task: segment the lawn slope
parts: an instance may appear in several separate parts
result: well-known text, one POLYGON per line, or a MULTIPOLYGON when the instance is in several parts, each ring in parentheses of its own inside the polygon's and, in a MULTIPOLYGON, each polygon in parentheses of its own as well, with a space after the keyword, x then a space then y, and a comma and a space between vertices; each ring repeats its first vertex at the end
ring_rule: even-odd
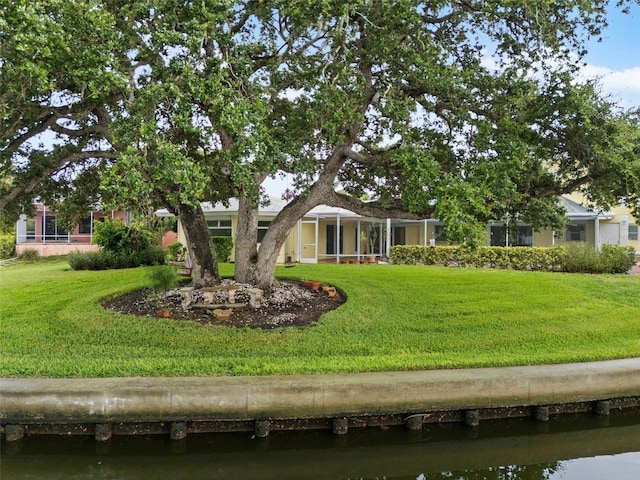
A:
MULTIPOLYGON (((323 316, 318 324, 307 329, 249 330, 122 315, 102 309, 100 299, 149 285, 147 268, 94 272, 70 270, 66 261, 14 265, 0 269, 0 376, 39 377, 77 377, 199 375, 251 375, 373 371, 543 364, 622 358, 640 356, 640 276, 606 276, 389 265, 303 265, 276 271, 281 276, 318 279, 336 285, 348 295, 348 301, 340 308, 323 316)), ((223 274, 232 275, 232 266, 223 264, 223 274)))

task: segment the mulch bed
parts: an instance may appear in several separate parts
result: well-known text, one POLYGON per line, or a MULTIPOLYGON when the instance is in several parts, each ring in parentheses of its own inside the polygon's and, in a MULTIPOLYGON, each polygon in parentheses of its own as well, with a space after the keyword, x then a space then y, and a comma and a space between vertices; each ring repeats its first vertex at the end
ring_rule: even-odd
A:
MULTIPOLYGON (((129 314, 144 317, 156 317, 156 311, 163 309, 169 310, 171 319, 178 321, 191 321, 209 325, 223 325, 229 327, 271 329, 283 327, 306 327, 315 323, 322 314, 338 307, 345 302, 345 297, 339 290, 334 298, 321 291, 314 291, 301 287, 298 283, 281 281, 278 287, 265 300, 260 308, 245 307, 235 308, 229 320, 219 322, 211 310, 199 308, 183 308, 181 297, 177 289, 159 294, 149 289, 137 290, 103 301, 103 306, 107 309, 123 314, 129 314)), ((249 303, 248 296, 244 291, 252 286, 239 284, 236 296, 236 303, 249 303)))

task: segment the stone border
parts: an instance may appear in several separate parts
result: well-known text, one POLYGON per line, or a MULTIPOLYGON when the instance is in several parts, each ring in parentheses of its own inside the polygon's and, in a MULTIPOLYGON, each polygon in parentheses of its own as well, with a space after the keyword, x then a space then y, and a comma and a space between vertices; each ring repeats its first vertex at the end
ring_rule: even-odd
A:
POLYGON ((491 412, 495 416, 533 415, 539 420, 548 420, 549 415, 564 411, 593 410, 607 416, 612 405, 616 408, 637 407, 640 394, 640 358, 599 362, 517 367, 347 374, 247 377, 158 377, 67 379, 0 379, 0 425, 8 440, 17 440, 25 433, 37 433, 46 426, 60 426, 70 432, 93 434, 100 440, 109 439, 112 433, 136 433, 135 425, 156 426, 142 429, 137 433, 168 431, 173 439, 183 438, 189 431, 201 431, 204 425, 212 431, 229 431, 228 424, 255 429, 256 436, 267 436, 270 430, 297 428, 332 428, 335 433, 345 433, 350 426, 378 424, 386 418, 389 423, 405 422, 409 428, 416 429, 435 418, 461 420, 474 427, 491 412))

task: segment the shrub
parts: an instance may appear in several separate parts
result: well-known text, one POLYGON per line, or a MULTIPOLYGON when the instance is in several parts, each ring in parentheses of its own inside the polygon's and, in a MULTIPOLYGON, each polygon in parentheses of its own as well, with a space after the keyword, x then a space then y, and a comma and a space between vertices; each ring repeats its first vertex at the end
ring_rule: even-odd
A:
POLYGON ((150 247, 131 256, 138 258, 138 264, 131 266, 150 265, 163 265, 166 261, 166 254, 161 248, 157 247, 150 247))
POLYGON ((633 248, 619 245, 603 245, 599 254, 600 266, 603 273, 609 273, 616 274, 625 273, 630 270, 635 263, 635 252, 633 248))
POLYGON ((177 261, 181 261, 185 259, 186 251, 186 247, 179 242, 173 242, 168 245, 167 260, 177 261))
POLYGON ((11 258, 15 255, 15 241, 16 239, 14 234, 8 233, 0 234, 0 258, 4 259, 11 258))
POLYGON ((566 250, 567 253, 562 263, 562 271, 570 273, 601 273, 600 259, 597 251, 592 246, 582 243, 576 243, 568 246, 566 250))
POLYGON ((173 288, 178 283, 179 277, 175 268, 168 265, 155 266, 150 272, 149 276, 155 289, 158 290, 166 291, 173 288))
POLYGON ((220 262, 226 262, 230 260, 231 252, 233 248, 233 241, 232 237, 224 236, 212 236, 211 238, 216 259, 220 262))
POLYGON ((67 258, 72 269, 77 270, 100 270, 113 269, 132 268, 147 265, 160 265, 165 263, 165 254, 160 248, 155 247, 136 253, 128 254, 118 253, 102 249, 97 252, 79 253, 70 254, 67 258))
POLYGON ((20 260, 24 261, 33 262, 38 260, 39 258, 39 253, 37 250, 33 249, 25 249, 19 256, 20 260))
POLYGON ((139 228, 132 225, 128 225, 121 220, 106 220, 103 222, 96 223, 94 241, 98 245, 103 249, 109 251, 122 254, 129 254, 144 251, 154 246, 156 242, 153 232, 145 228, 139 228))
POLYGON ((162 249, 155 245, 155 237, 149 229, 141 228, 126 224, 120 220, 113 221, 108 220, 96 224, 96 234, 93 241, 100 246, 100 251, 88 253, 77 253, 69 255, 69 263, 74 270, 97 270, 131 268, 146 265, 159 265, 165 263, 165 254, 162 249))
POLYGON ((510 268, 519 270, 542 271, 560 271, 576 273, 623 273, 629 270, 635 262, 633 248, 614 245, 604 245, 601 252, 597 252, 591 245, 577 244, 568 247, 561 246, 551 247, 479 247, 475 249, 462 247, 392 246, 391 251, 391 259, 393 263, 404 264, 417 264, 451 266, 470 266, 496 268, 510 268))

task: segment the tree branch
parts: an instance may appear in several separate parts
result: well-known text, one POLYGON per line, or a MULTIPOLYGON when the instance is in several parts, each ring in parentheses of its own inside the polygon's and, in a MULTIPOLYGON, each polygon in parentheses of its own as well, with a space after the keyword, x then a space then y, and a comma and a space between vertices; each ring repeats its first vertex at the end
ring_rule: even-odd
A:
POLYGON ((385 203, 378 201, 364 202, 351 196, 333 191, 332 193, 326 196, 325 203, 330 206, 343 208, 364 216, 378 218, 398 218, 412 220, 419 220, 432 218, 434 211, 433 206, 420 212, 410 212, 403 207, 400 201, 395 201, 392 203, 385 203))

